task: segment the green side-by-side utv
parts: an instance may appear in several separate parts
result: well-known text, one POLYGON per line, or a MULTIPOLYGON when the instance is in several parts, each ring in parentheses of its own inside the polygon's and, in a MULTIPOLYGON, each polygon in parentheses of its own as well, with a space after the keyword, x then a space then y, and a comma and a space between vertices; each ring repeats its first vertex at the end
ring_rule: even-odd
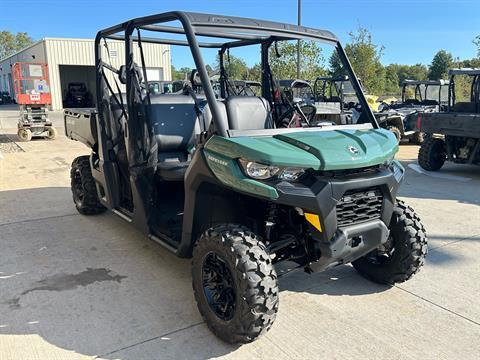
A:
MULTIPOLYGON (((427 250, 425 230, 414 210, 396 198, 405 170, 394 157, 399 147, 393 133, 379 127, 366 101, 354 72, 338 39, 329 31, 253 19, 183 12, 170 12, 130 20, 98 32, 96 39, 96 109, 65 109, 65 135, 89 145, 92 154, 74 159, 71 170, 71 184, 75 206, 82 215, 98 214, 108 209, 178 256, 192 258, 192 284, 199 310, 209 327, 219 338, 232 343, 250 342, 271 328, 279 308, 278 269, 286 262, 294 263, 308 272, 327 270, 338 265, 351 263, 360 274, 378 283, 390 284, 406 281, 422 267, 427 250), (293 101, 285 102, 269 64, 269 49, 279 41, 317 40, 337 52, 361 104, 361 115, 356 125, 341 125, 341 114, 327 122, 311 122, 293 101), (257 45, 261 56, 262 78, 261 96, 215 95, 202 54, 205 49, 217 49, 221 58, 227 50, 257 45), (143 43, 183 46, 193 60, 196 68, 181 94, 153 94, 149 91, 143 43), (108 59, 108 43, 121 40, 125 47, 124 65, 115 68, 108 59), (289 123, 278 122, 284 112, 293 108, 297 119, 289 123)), ((229 77, 220 61, 221 79, 229 77)))

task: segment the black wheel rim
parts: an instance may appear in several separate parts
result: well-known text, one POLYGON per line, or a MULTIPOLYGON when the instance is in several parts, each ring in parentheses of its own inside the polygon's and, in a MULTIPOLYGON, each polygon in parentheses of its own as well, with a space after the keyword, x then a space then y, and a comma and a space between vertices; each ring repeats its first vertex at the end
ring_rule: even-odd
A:
POLYGON ((234 315, 236 306, 236 294, 234 284, 234 279, 228 266, 224 260, 220 258, 218 254, 211 252, 204 257, 202 268, 202 279, 204 294, 207 301, 210 307, 217 317, 225 321, 232 319, 234 315))
POLYGON ((74 181, 73 192, 75 200, 76 203, 80 206, 82 205, 84 197, 84 190, 81 179, 81 174, 79 169, 76 169, 74 173, 74 181))

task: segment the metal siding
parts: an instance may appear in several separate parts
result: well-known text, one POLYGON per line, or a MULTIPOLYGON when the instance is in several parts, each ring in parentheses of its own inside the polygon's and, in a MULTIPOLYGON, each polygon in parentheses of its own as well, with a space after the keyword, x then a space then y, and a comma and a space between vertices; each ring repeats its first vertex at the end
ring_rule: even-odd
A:
POLYGON ((43 41, 39 41, 31 46, 17 53, 12 56, 6 58, 0 62, 0 90, 5 91, 10 90, 11 95, 13 95, 13 89, 9 89, 9 85, 5 85, 3 78, 3 74, 8 83, 8 74, 11 74, 11 65, 17 62, 46 62, 45 50, 43 45, 44 43, 43 41), (31 56, 34 55, 35 59, 31 56))
MULTIPOLYGON (((84 39, 60 39, 46 38, 46 53, 49 66, 50 77, 52 92, 52 109, 57 110, 62 109, 62 98, 59 65, 81 65, 94 66, 94 40, 84 39)), ((162 68, 164 79, 168 80, 171 79, 170 62, 170 51, 168 45, 164 45, 144 43, 143 45, 145 57, 146 66, 153 68, 162 68)), ((125 63, 125 55, 123 42, 110 40, 108 46, 110 51, 117 50, 117 57, 110 60, 111 65, 117 69, 125 63)), ((134 59, 139 64, 141 63, 140 50, 134 45, 134 59)), ((113 74, 107 70, 106 72, 108 80, 113 84, 113 74)), ((103 46, 102 57, 109 63, 106 50, 103 46)), ((124 86, 120 84, 122 92, 124 90, 124 86)))

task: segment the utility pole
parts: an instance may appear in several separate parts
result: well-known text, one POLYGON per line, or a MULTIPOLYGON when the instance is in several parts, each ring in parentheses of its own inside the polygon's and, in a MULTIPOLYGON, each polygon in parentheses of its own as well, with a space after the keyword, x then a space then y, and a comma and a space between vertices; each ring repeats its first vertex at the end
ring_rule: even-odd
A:
MULTIPOLYGON (((297 43, 297 79, 301 78, 300 77, 300 68, 301 40, 298 40, 297 43)), ((300 26, 301 26, 301 0, 297 0, 297 25, 300 26)))

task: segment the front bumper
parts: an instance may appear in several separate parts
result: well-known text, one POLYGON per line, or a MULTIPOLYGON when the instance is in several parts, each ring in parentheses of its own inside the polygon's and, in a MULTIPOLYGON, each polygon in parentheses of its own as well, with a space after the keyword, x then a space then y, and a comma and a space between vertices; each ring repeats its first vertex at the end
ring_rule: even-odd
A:
POLYGON ((310 268, 316 272, 322 271, 337 265, 349 263, 367 254, 387 241, 389 234, 389 230, 382 220, 374 220, 362 223, 338 229, 332 239, 328 242, 319 242, 319 248, 322 256, 316 261, 310 263, 310 268))
POLYGON ((340 177, 317 176, 309 185, 282 182, 275 185, 279 195, 276 202, 300 208, 305 212, 316 214, 319 216, 321 226, 320 230, 310 224, 310 233, 314 241, 314 252, 320 254, 313 257, 317 259, 310 264, 313 270, 320 271, 341 263, 348 263, 361 257, 379 246, 387 240, 389 233, 388 227, 392 214, 399 186, 403 180, 404 170, 400 163, 395 162, 388 167, 382 167, 369 172, 340 177), (361 221, 349 224, 339 223, 337 216, 338 205, 345 193, 364 190, 365 189, 373 189, 382 195, 380 209, 372 218, 362 218, 361 221))

